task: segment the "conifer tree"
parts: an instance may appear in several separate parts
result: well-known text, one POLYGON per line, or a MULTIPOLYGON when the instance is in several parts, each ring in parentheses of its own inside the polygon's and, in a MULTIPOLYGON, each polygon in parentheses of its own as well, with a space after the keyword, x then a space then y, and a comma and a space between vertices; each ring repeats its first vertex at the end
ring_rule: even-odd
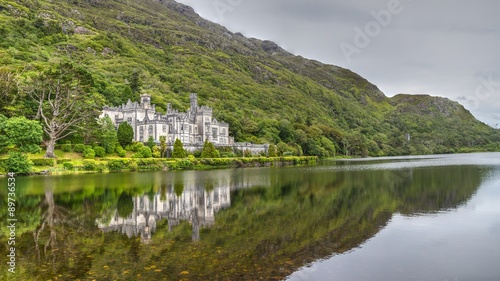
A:
POLYGON ((118 127, 117 135, 118 139, 118 141, 122 147, 126 147, 128 145, 132 143, 134 136, 133 128, 126 122, 122 122, 118 127))
POLYGON ((208 139, 207 139, 204 144, 201 156, 201 158, 217 158, 220 156, 219 151, 215 148, 214 144, 208 141, 208 139))
POLYGON ((174 141, 174 146, 172 156, 174 158, 184 158, 186 157, 186 153, 183 147, 183 146, 182 142, 178 139, 176 139, 175 143, 174 141))

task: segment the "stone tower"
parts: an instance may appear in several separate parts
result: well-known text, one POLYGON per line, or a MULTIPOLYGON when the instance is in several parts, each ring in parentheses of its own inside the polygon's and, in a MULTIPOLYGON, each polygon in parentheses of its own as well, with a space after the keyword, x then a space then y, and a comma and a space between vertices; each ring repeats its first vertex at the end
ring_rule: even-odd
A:
POLYGON ((151 107, 151 96, 149 95, 141 95, 140 98, 140 102, 142 107, 146 109, 152 108, 151 107))

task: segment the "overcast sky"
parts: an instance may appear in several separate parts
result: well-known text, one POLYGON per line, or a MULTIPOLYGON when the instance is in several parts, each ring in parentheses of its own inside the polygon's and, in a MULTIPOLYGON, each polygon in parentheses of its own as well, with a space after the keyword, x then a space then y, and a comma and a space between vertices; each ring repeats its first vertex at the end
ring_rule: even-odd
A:
POLYGON ((433 0, 360 0, 354 1, 320 0, 176 0, 192 7, 203 17, 226 27, 233 32, 242 32, 245 36, 273 41, 294 54, 351 69, 379 87, 388 97, 399 93, 426 94, 446 97, 459 102, 472 112, 478 119, 493 126, 500 122, 500 2, 493 0, 433 0))

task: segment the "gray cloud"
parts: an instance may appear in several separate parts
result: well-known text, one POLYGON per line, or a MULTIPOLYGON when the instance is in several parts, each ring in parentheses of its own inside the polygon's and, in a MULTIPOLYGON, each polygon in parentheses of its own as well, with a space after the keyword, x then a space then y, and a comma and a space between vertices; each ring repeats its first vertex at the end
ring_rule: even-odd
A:
MULTIPOLYGON (((371 81, 389 96, 399 93, 423 93, 446 97, 460 102, 480 120, 493 126, 498 123, 500 111, 500 88, 495 88, 486 96, 476 98, 476 89, 481 83, 477 78, 478 73, 500 73, 500 18, 498 14, 500 2, 489 0, 470 1, 466 0, 417 1, 399 0, 402 12, 392 15, 389 25, 382 27, 377 35, 370 38, 370 44, 362 49, 348 60, 339 46, 343 43, 354 44, 355 28, 364 30, 367 24, 375 20, 372 13, 387 10, 389 2, 398 0, 367 0, 349 1, 314 0, 310 1, 288 0, 178 0, 191 6, 203 17, 221 24, 235 32, 241 32, 247 36, 274 41, 295 54, 351 69, 371 81), (231 9, 221 15, 214 5, 217 1, 230 5, 231 9)), ((496 81, 500 82, 500 77, 495 77, 496 81)))

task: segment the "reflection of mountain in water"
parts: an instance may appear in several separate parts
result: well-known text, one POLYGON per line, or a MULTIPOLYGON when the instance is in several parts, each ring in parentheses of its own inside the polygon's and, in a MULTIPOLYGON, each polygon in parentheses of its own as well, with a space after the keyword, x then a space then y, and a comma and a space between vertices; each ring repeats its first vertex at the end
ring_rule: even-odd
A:
POLYGON ((105 223, 100 220, 98 222, 98 228, 105 232, 116 231, 125 234, 129 237, 140 236, 142 241, 147 242, 151 241, 151 235, 155 232, 157 223, 163 219, 168 219, 169 230, 183 221, 189 221, 192 225, 192 237, 193 241, 198 241, 200 237, 199 233, 200 227, 207 227, 213 225, 215 218, 215 213, 224 208, 230 206, 230 189, 228 185, 227 187, 218 187, 211 191, 208 191, 194 187, 185 189, 179 197, 171 187, 164 198, 159 192, 151 198, 147 194, 133 198, 133 209, 131 214, 125 218, 121 218, 117 210, 109 223, 105 223))

